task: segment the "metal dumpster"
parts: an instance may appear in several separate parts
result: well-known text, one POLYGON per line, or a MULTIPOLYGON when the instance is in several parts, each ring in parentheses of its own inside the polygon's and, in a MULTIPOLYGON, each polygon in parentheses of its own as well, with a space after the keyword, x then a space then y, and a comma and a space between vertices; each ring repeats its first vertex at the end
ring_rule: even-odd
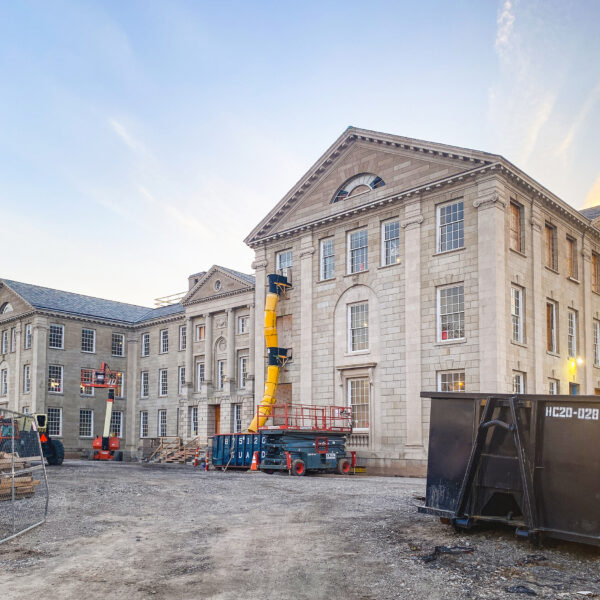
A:
POLYGON ((264 455, 262 448, 264 441, 264 435, 260 434, 240 433, 230 433, 226 434, 217 434, 212 437, 212 463, 215 468, 238 468, 249 469, 251 465, 254 451, 259 451, 259 462, 264 455))
POLYGON ((519 395, 500 395, 430 392, 422 392, 421 397, 431 398, 431 409, 426 504, 418 511, 446 518, 457 528, 468 528, 480 521, 502 522, 515 527, 518 535, 536 540, 543 535, 600 546, 600 396, 519 395))

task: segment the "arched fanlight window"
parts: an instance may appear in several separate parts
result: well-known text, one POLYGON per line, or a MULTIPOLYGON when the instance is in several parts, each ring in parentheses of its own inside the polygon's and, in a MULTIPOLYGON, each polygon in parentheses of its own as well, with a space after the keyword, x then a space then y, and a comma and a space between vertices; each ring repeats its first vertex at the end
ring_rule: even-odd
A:
POLYGON ((13 311, 13 307, 12 306, 9 302, 6 302, 1 305, 0 306, 0 314, 4 314, 9 313, 13 311))
POLYGON ((376 175, 367 173, 363 173, 355 176, 345 182, 341 188, 336 193, 332 201, 334 203, 359 194, 378 188, 385 186, 384 180, 380 177, 376 175))

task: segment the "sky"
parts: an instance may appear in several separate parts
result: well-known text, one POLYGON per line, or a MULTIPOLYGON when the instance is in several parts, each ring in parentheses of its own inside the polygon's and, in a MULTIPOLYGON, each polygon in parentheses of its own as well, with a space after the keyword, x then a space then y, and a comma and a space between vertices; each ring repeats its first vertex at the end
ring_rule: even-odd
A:
POLYGON ((21 1, 0 3, 0 277, 149 306, 155 298, 186 290, 187 276, 218 264, 250 273, 253 253, 242 241, 348 125, 501 154, 577 209, 600 202, 600 2, 559 0, 388 1, 162 1, 21 1))

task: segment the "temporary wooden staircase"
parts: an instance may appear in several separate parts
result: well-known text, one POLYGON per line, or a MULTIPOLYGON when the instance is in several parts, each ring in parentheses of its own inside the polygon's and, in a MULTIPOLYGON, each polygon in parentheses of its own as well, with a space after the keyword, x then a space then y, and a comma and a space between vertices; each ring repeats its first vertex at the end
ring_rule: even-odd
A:
POLYGON ((197 447, 201 450, 201 456, 203 450, 200 446, 199 438, 194 438, 186 442, 179 437, 168 436, 159 438, 159 444, 149 456, 146 460, 147 462, 162 463, 176 463, 185 464, 194 459, 197 447))

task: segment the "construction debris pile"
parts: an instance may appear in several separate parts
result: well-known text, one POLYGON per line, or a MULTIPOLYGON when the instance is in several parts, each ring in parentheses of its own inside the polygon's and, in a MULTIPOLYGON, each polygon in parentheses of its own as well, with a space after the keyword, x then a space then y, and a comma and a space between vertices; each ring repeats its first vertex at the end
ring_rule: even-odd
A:
POLYGON ((11 501, 13 498, 13 480, 14 482, 14 498, 19 499, 31 497, 35 492, 35 486, 40 484, 40 480, 34 480, 32 472, 29 470, 31 465, 26 460, 19 457, 17 453, 0 452, 0 501, 11 501), (14 480, 12 476, 14 468, 14 480))

